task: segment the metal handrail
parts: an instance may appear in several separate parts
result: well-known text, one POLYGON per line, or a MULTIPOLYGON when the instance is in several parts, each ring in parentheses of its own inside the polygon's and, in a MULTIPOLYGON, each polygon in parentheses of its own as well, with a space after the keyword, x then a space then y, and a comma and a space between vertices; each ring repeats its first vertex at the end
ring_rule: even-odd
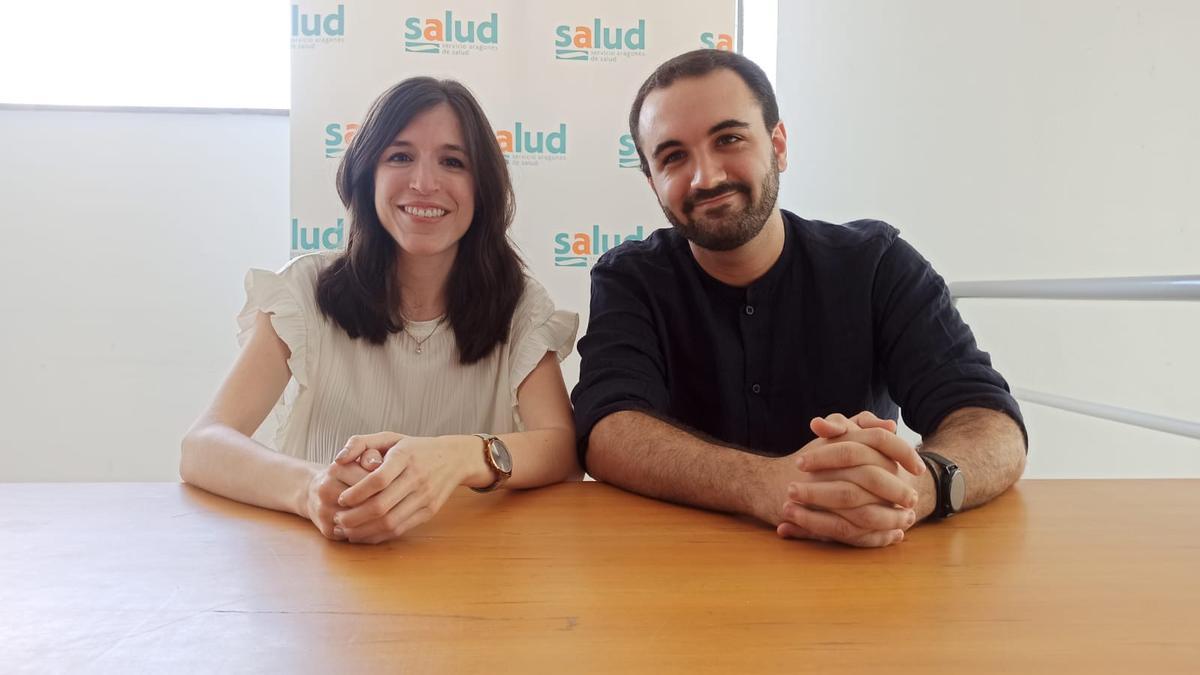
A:
POLYGON ((950 283, 950 290, 954 299, 973 298, 1120 300, 1133 300, 1200 301, 1200 275, 1065 279, 1045 279, 998 281, 970 281, 950 283))
POLYGON ((1021 388, 1013 388, 1012 392, 1018 399, 1059 409, 1172 434, 1200 439, 1200 423, 1186 420, 1162 416, 1144 412, 1021 388))
MULTIPOLYGON (((1055 299, 1087 300, 1200 301, 1200 275, 1110 278, 1017 280, 1007 281, 973 281, 950 283, 949 288, 955 301, 966 298, 1055 299)), ((1121 407, 1020 388, 1013 388, 1013 394, 1021 400, 1094 417, 1200 440, 1200 423, 1143 412, 1121 407)))

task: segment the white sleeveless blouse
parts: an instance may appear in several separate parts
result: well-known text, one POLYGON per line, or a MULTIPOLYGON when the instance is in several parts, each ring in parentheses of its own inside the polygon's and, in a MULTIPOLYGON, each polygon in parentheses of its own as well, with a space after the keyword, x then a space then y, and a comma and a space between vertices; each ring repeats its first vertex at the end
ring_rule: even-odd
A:
POLYGON ((556 310, 544 286, 527 276, 525 291, 513 315, 508 340, 483 359, 466 367, 458 362, 453 333, 445 321, 410 322, 408 330, 390 335, 382 346, 353 338, 319 311, 315 293, 318 274, 338 253, 322 252, 296 257, 277 273, 251 268, 245 279, 247 302, 238 317, 240 345, 249 341, 258 311, 268 313, 274 329, 290 349, 291 382, 275 408, 276 428, 274 448, 291 456, 327 464, 351 435, 387 431, 424 436, 485 432, 497 434, 523 430, 517 403, 516 390, 547 352, 555 352, 560 363, 572 352, 579 321, 577 313, 556 310))

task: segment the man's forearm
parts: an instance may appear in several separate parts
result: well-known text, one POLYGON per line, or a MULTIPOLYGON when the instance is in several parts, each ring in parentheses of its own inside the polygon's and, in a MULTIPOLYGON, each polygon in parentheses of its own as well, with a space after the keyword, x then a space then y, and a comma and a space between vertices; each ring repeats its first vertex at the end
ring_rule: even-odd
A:
POLYGON ((772 523, 774 516, 767 511, 765 497, 769 489, 766 479, 773 459, 705 441, 664 421, 642 412, 622 411, 603 418, 590 433, 587 469, 594 478, 649 497, 714 510, 752 516, 772 523))
MULTIPOLYGON (((1005 491, 1020 478, 1024 470, 1026 455, 1022 433, 1014 420, 1003 412, 982 408, 961 408, 946 417, 935 432, 922 442, 922 448, 942 455, 954 461, 964 473, 966 490, 963 508, 969 509, 986 503, 1005 491)), ((927 479, 921 490, 921 506, 918 510, 918 517, 927 516, 933 509, 932 479, 927 479)))

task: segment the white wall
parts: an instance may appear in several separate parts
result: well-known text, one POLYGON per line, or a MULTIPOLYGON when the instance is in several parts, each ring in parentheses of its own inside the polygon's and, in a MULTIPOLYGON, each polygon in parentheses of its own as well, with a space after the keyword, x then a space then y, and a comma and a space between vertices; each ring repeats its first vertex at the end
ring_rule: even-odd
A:
POLYGON ((277 267, 287 261, 288 193, 288 120, 284 116, 0 110, 0 126, 7 144, 0 156, 0 230, 3 234, 3 263, 0 267, 0 422, 0 480, 177 480, 179 438, 209 400, 237 352, 234 317, 243 302, 242 279, 248 266, 277 267))
MULTIPOLYGON (((1101 0, 983 2, 952 0, 794 0, 779 3, 778 91, 782 116, 789 131, 790 165, 783 181, 781 204, 803 215, 838 222, 867 216, 890 221, 951 281, 1187 274, 1200 273, 1200 96, 1196 72, 1200 59, 1200 4, 1182 0, 1132 3, 1101 0)), ((1012 385, 1197 421, 1200 417, 1200 391, 1193 382, 1200 371, 1200 303, 1149 303, 965 300, 958 306, 1012 385)), ((1024 403, 1032 440, 1028 476, 1200 476, 1200 442, 1024 403)))

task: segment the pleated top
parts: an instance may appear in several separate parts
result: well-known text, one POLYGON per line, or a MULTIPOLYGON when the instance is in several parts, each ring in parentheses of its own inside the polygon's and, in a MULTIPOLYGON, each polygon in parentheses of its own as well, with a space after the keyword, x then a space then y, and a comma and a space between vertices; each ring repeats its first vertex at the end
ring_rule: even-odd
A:
POLYGON ((317 274, 337 256, 336 251, 297 256, 278 272, 251 268, 245 279, 247 302, 238 317, 240 345, 250 340, 257 312, 269 313, 273 327, 292 352, 287 362, 293 378, 276 407, 275 449, 308 461, 328 463, 351 435, 387 431, 424 436, 486 432, 498 434, 522 430, 516 390, 547 352, 555 352, 560 363, 572 352, 579 321, 577 313, 557 310, 542 284, 527 276, 525 291, 514 312, 507 341, 482 360, 466 366, 459 363, 453 333, 446 321, 409 322, 408 330, 390 335, 382 346, 353 338, 320 312, 316 298, 317 274))

